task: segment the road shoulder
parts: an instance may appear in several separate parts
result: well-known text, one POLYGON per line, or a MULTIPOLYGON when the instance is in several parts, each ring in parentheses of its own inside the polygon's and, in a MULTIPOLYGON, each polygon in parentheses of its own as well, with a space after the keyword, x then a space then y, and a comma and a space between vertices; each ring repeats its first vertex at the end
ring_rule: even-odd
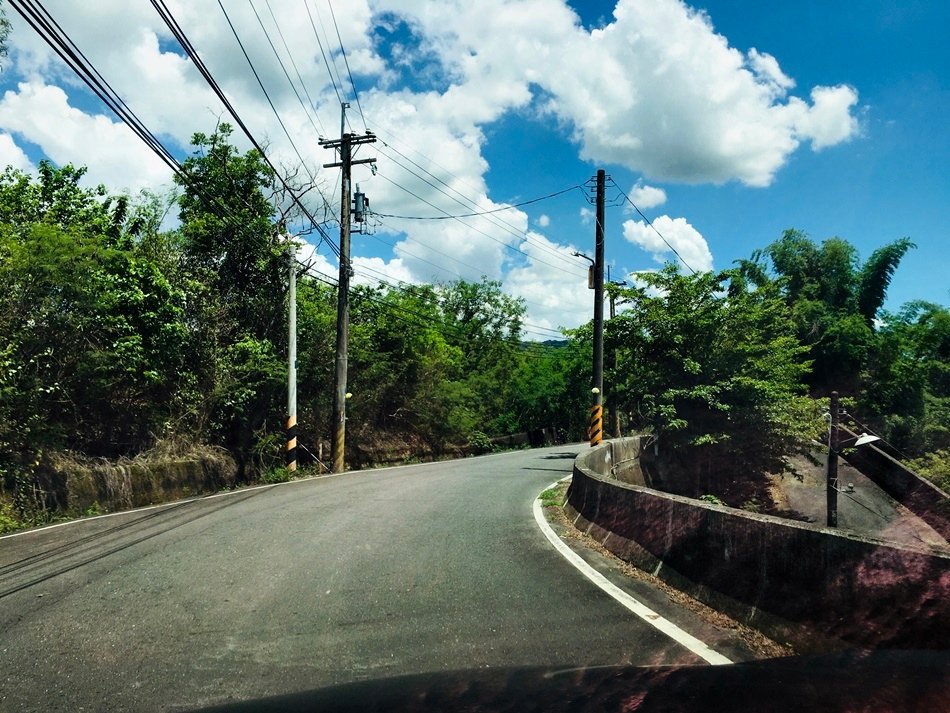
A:
POLYGON ((568 478, 557 485, 558 495, 555 499, 548 488, 545 492, 547 497, 538 501, 546 521, 552 530, 565 545, 611 584, 680 629, 732 662, 737 662, 793 655, 796 651, 789 645, 775 642, 753 628, 744 625, 696 600, 649 573, 635 567, 614 555, 593 538, 575 528, 564 512, 565 493, 569 482, 568 478))

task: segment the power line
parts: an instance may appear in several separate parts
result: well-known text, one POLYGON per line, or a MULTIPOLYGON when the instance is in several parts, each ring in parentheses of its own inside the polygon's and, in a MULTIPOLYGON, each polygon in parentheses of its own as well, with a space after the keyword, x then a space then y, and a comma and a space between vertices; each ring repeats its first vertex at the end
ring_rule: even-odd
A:
MULTIPOLYGON (((285 65, 264 24, 252 0, 248 0, 249 5, 281 69, 311 126, 318 137, 326 132, 318 129, 311 115, 311 111, 303 100, 285 65)), ((267 2, 267 7, 270 12, 271 17, 277 28, 278 33, 293 64, 293 55, 290 51, 278 24, 269 2, 267 2)), ((299 81, 303 82, 294 62, 294 67, 299 81)))
MULTIPOLYGON (((555 264, 529 254, 519 247, 510 244, 476 227, 466 223, 460 218, 452 218, 467 228, 476 232, 501 245, 510 251, 519 253, 527 257, 533 261, 538 262, 576 277, 578 276, 578 272, 573 272, 555 264)), ((448 215, 447 211, 444 210, 388 177, 381 172, 377 172, 377 176, 388 182, 422 202, 448 215)), ((416 174, 413 174, 432 187, 437 188, 430 182, 416 174)), ((515 236, 521 238, 525 236, 519 235, 515 236)))
MULTIPOLYGON (((393 151, 424 173, 430 176, 447 190, 442 189, 432 183, 384 151, 380 151, 394 163, 410 174, 431 186, 454 202, 466 207, 471 206, 477 210, 479 206, 475 200, 466 196, 440 177, 404 154, 384 141, 380 141, 384 147, 393 151), (446 192, 449 190, 461 198, 457 198, 446 192)), ((558 258, 573 267, 575 262, 561 253, 548 247, 544 243, 534 240, 527 231, 523 231, 503 219, 492 217, 486 219, 492 224, 517 238, 522 239, 538 248, 558 258)))
POLYGON ((316 103, 313 99, 293 57, 293 53, 290 49, 281 29, 280 25, 273 11, 269 0, 265 0, 265 4, 277 30, 282 43, 294 69, 297 78, 307 97, 309 107, 316 121, 320 126, 320 135, 325 135, 326 131, 322 124, 319 115, 316 111, 316 103))
MULTIPOLYGON (((218 4, 238 45, 266 100, 294 151, 300 160, 301 164, 314 184, 315 178, 298 148, 265 87, 236 29, 221 0, 218 0, 218 4)), ((251 0, 248 1, 263 30, 263 25, 251 0)), ((270 44, 270 40, 265 30, 265 36, 270 44)), ((276 55, 276 50, 271 42, 271 47, 276 55)), ((278 57, 278 62, 283 66, 278 57)))
POLYGON ((199 182, 193 179, 178 160, 147 127, 82 52, 48 12, 40 3, 18 3, 14 0, 13 5, 26 21, 98 98, 158 156, 183 182, 195 191, 197 196, 224 215, 231 212, 219 197, 211 198, 203 189, 199 182))
POLYGON ((616 183, 613 179, 610 179, 613 185, 621 195, 647 223, 647 224, 661 239, 691 273, 695 275, 698 272, 689 265, 689 264, 676 249, 659 231, 653 224, 651 220, 645 216, 639 208, 616 183))
POLYGON ((317 230, 333 251, 338 253, 338 249, 320 223, 303 203, 273 163, 240 116, 202 60, 198 53, 163 0, 149 0, 204 79, 234 119, 245 135, 271 169, 295 204, 311 222, 313 228, 317 230))
POLYGON ((127 125, 171 170, 182 177, 186 175, 179 162, 147 127, 116 92, 63 30, 41 3, 23 2, 11 0, 11 5, 97 97, 105 103, 121 121, 127 125))
POLYGON ((582 187, 579 185, 575 185, 570 187, 539 197, 507 205, 490 210, 454 215, 430 216, 415 216, 399 215, 380 213, 374 214, 386 218, 409 220, 443 220, 483 216, 505 211, 536 203, 556 197, 582 187))
MULTIPOLYGON (((341 92, 342 86, 342 81, 339 88, 337 85, 337 80, 334 76, 333 70, 322 41, 313 18, 308 0, 303 0, 310 22, 311 26, 330 78, 331 84, 338 99, 338 103, 342 105, 344 103, 341 92)), ((315 5, 314 9, 317 13, 318 20, 323 28, 322 20, 319 15, 319 11, 315 5)))

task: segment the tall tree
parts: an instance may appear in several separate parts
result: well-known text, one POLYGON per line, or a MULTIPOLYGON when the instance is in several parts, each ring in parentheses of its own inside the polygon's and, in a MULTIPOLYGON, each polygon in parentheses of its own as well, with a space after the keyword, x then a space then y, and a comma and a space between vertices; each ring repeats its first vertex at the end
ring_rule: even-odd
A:
POLYGON ((787 230, 780 239, 769 245, 761 255, 768 258, 790 306, 800 340, 809 347, 813 367, 808 380, 812 389, 820 393, 836 390, 854 393, 860 390, 874 345, 874 326, 877 315, 883 304, 891 277, 907 251, 915 245, 908 239, 903 238, 876 250, 864 265, 860 264, 856 250, 848 241, 833 237, 817 245, 799 230, 787 230))
POLYGON ((641 274, 643 285, 620 290, 620 299, 628 308, 612 321, 611 340, 618 353, 614 393, 623 412, 629 415, 635 428, 653 430, 661 439, 661 447, 695 476, 723 471, 754 474, 776 466, 779 459, 809 433, 814 423, 807 418, 808 400, 800 395, 801 380, 808 367, 789 318, 789 311, 775 283, 729 296, 722 293, 730 273, 683 276, 670 264, 659 272, 641 274))
POLYGON ((261 466, 260 454, 268 449, 261 444, 273 442, 281 424, 280 387, 284 371, 279 357, 284 341, 284 297, 288 262, 281 232, 273 219, 276 211, 270 199, 275 194, 273 173, 255 149, 242 154, 230 143, 231 126, 221 123, 211 135, 196 133, 192 139, 196 152, 183 163, 185 177, 175 177, 182 190, 179 204, 182 257, 192 299, 188 302, 189 318, 197 335, 192 344, 191 362, 195 365, 198 389, 207 396, 200 410, 211 438, 233 451, 245 476, 261 466))
POLYGON ((184 358, 188 330, 184 317, 184 294, 169 281, 159 265, 137 250, 147 206, 134 205, 126 196, 109 196, 103 187, 88 189, 79 185, 84 171, 68 166, 57 168, 42 161, 36 178, 8 168, 0 178, 0 281, 5 288, 0 295, 0 426, 0 471, 20 482, 28 482, 46 450, 67 448, 102 456, 126 455, 147 447, 155 436, 163 435, 176 410, 174 397, 186 372, 184 358))

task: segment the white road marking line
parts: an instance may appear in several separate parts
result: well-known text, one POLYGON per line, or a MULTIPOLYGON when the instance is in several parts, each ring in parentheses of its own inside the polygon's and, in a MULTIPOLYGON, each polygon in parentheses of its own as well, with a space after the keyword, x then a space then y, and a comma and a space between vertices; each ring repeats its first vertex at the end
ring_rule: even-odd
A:
MULTIPOLYGON (((623 606, 637 616, 711 664, 716 665, 730 664, 732 661, 714 650, 707 644, 678 627, 611 582, 607 578, 592 567, 561 540, 547 521, 542 508, 540 498, 536 498, 533 504, 533 511, 536 522, 545 536, 558 551, 563 556, 588 579, 623 606)), ((557 486, 562 481, 555 481, 544 490, 557 486)))

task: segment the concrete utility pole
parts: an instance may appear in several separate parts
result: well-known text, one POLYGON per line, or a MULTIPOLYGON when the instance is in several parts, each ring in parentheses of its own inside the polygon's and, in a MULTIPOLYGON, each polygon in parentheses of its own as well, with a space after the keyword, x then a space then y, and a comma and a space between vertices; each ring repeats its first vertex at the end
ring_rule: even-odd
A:
POLYGON ((838 527, 838 515, 837 500, 838 488, 837 463, 839 443, 838 432, 840 415, 839 396, 837 391, 832 391, 830 399, 830 419, 829 428, 826 484, 827 502, 827 527, 838 527))
POLYGON ((349 285, 352 274, 350 255, 351 171, 353 164, 374 163, 375 159, 352 160, 353 150, 364 144, 376 142, 376 137, 368 130, 363 137, 345 132, 345 111, 349 104, 344 102, 341 106, 341 137, 337 140, 320 140, 320 146, 339 150, 339 162, 324 164, 324 168, 341 167, 342 173, 340 232, 340 263, 339 267, 336 346, 335 383, 333 405, 333 419, 334 435, 331 447, 332 471, 338 473, 345 469, 345 425, 346 417, 349 308, 349 285))
POLYGON ((604 321, 603 306, 604 268, 604 230, 605 208, 605 185, 606 177, 604 169, 598 169, 596 176, 596 212, 594 278, 594 322, 593 367, 593 403, 591 411, 590 436, 591 447, 597 445, 602 441, 603 379, 603 335, 604 321))
MULTIPOLYGON (((621 437, 619 412, 616 406, 616 399, 612 398, 607 402, 609 430, 615 438, 621 437)), ((616 346, 614 345, 607 355, 608 364, 607 368, 613 373, 616 368, 616 346)), ((616 317, 615 300, 615 296, 612 290, 609 295, 609 319, 612 320, 616 317)), ((627 281, 614 281, 610 279, 610 268, 608 264, 607 269, 607 282, 616 286, 625 286, 627 281)))
POLYGON ((296 471, 297 467, 297 395, 296 382, 297 360, 296 307, 296 270, 295 245, 288 239, 289 284, 288 293, 288 413, 286 433, 287 442, 286 449, 286 469, 291 472, 296 471))

